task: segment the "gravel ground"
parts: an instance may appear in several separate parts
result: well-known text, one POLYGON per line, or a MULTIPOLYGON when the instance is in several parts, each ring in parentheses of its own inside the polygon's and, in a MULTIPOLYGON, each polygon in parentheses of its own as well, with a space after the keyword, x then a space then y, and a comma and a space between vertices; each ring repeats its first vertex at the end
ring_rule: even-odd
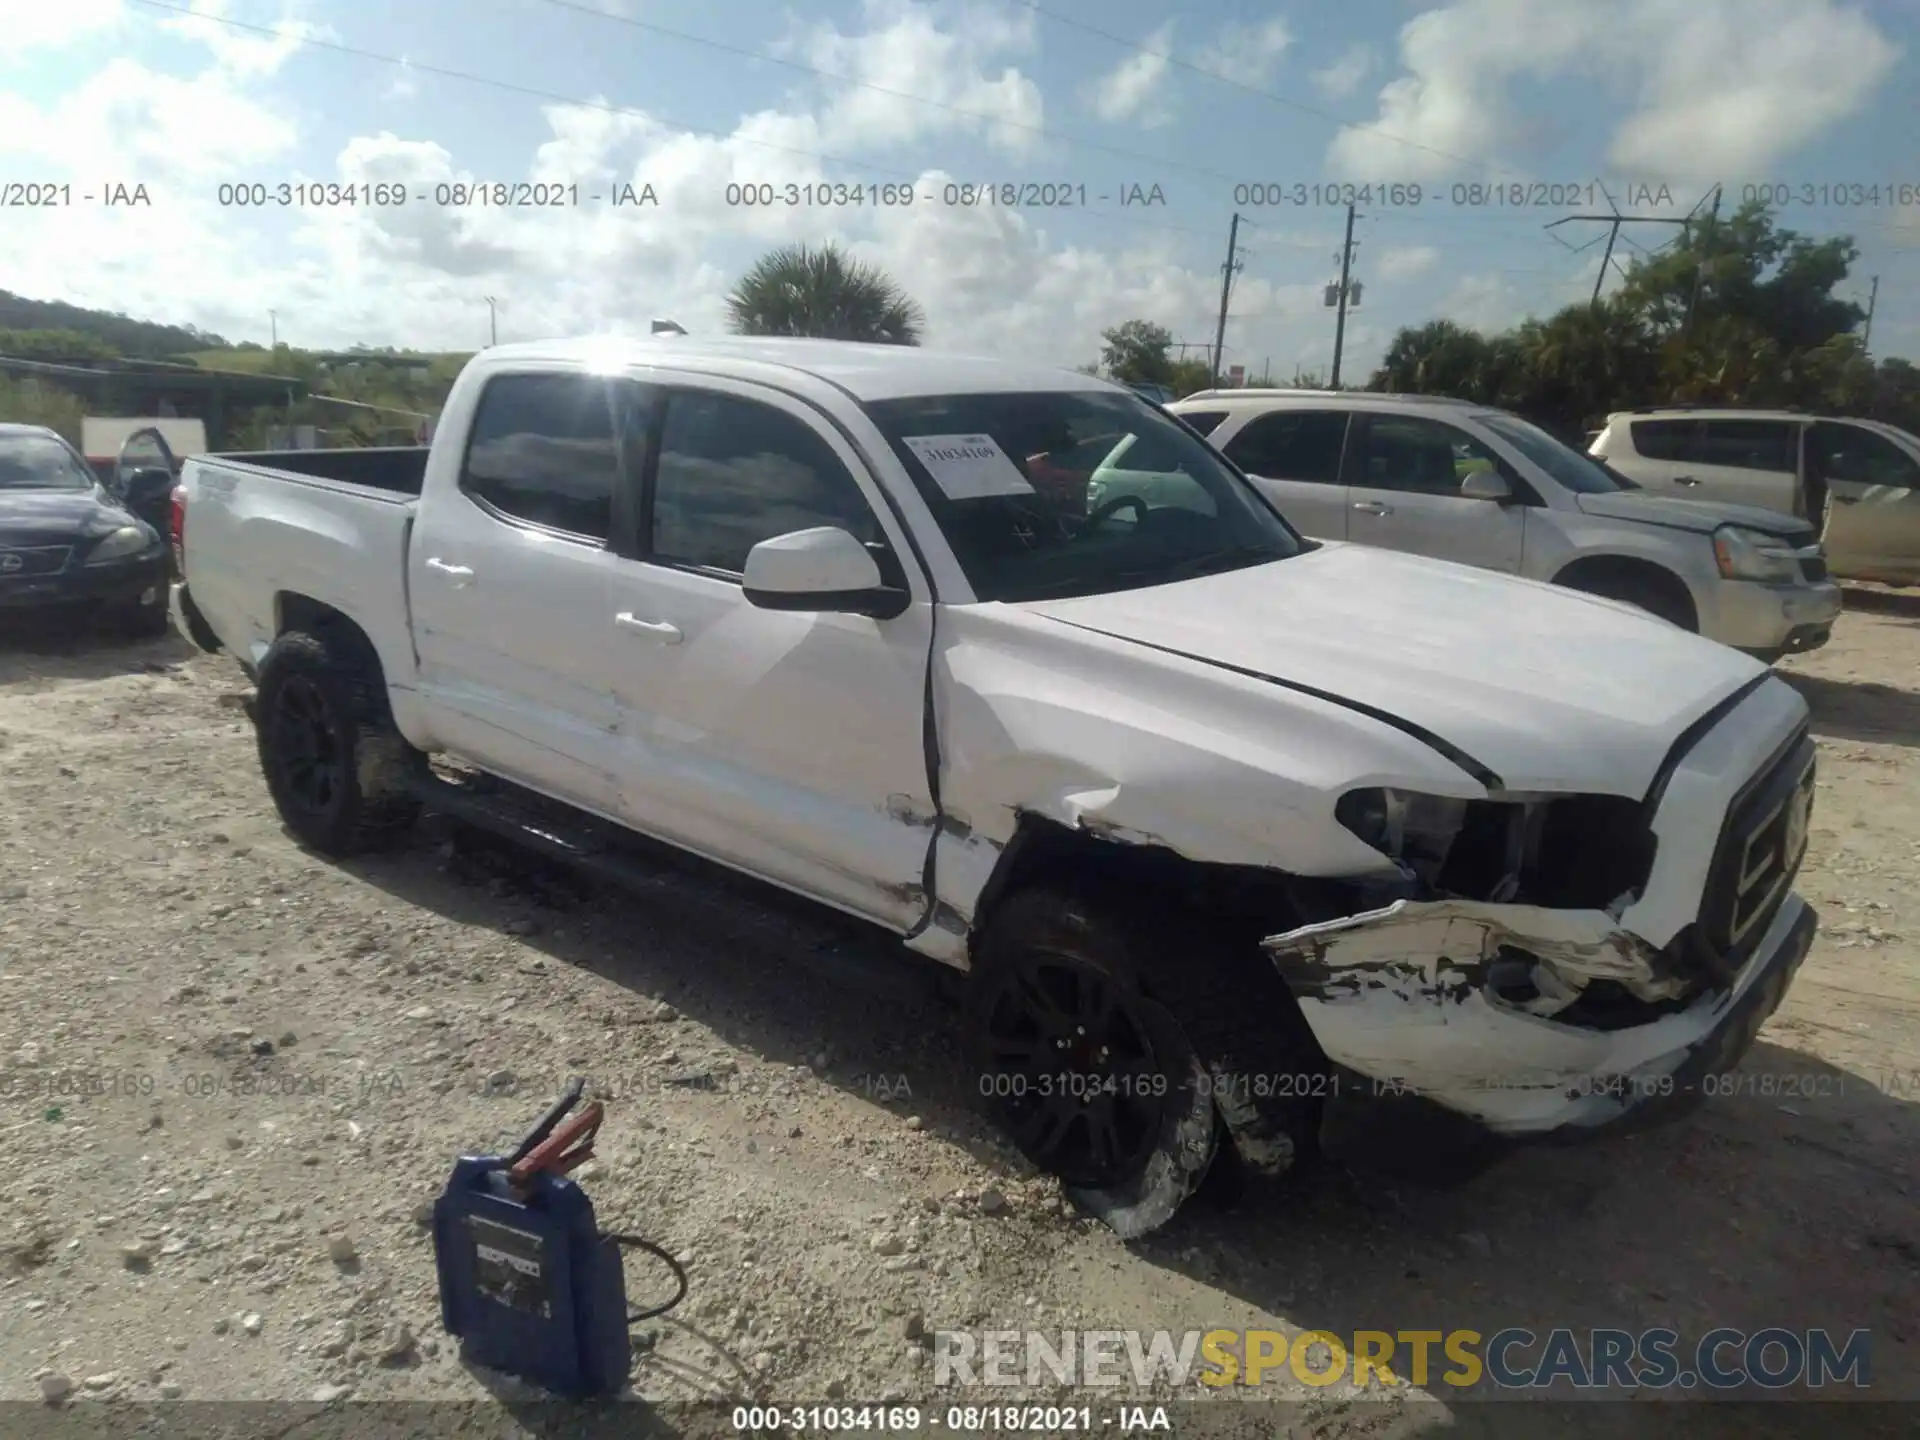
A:
MULTIPOLYGON (((1823 769, 1804 889, 1825 922, 1809 964, 1747 1063, 1744 1091, 1649 1136, 1520 1156, 1463 1186, 1428 1190, 1326 1167, 1258 1205, 1198 1204, 1163 1234, 1130 1246, 1062 1207, 1055 1187, 997 1148, 974 1118, 940 978, 865 937, 741 885, 667 867, 645 892, 602 893, 424 832, 408 851, 338 866, 301 851, 283 834, 258 773, 238 669, 174 639, 131 648, 85 637, 0 645, 0 1122, 0 1398, 252 1399, 513 1398, 516 1387, 463 1367, 440 1329, 431 1241, 420 1219, 458 1154, 508 1149, 572 1073, 588 1074, 609 1103, 599 1156, 581 1175, 606 1227, 654 1237, 679 1255, 693 1282, 684 1306, 642 1330, 634 1388, 648 1399, 934 1399, 923 1331, 963 1327, 1379 1329, 1626 1326, 1871 1329, 1875 1393, 1920 1400, 1920 985, 1920 595, 1856 590, 1832 645, 1781 667, 1813 704, 1823 769)), ((1319 1393, 1320 1433, 1370 1433, 1391 1408, 1319 1393)), ((668 1294, 668 1277, 634 1256, 627 1279, 636 1303, 668 1294)), ((1717 1407, 1691 1405, 1680 1431, 1709 1434, 1717 1407)))

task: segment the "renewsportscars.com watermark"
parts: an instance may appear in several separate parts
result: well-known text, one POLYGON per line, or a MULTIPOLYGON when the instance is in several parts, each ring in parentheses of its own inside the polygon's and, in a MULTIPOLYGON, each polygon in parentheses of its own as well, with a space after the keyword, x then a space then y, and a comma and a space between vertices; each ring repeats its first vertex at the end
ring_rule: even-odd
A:
POLYGON ((1688 1343, 1671 1329, 1556 1328, 1545 1333, 1512 1327, 1485 1335, 1475 1330, 1360 1330, 1344 1336, 1328 1331, 1233 1330, 937 1331, 933 1338, 934 1383, 938 1386, 1030 1387, 1052 1385, 1147 1388, 1156 1381, 1216 1388, 1295 1383, 1316 1387, 1345 1383, 1359 1390, 1441 1386, 1464 1390, 1487 1382, 1500 1389, 1531 1390, 1562 1386, 1588 1390, 1792 1388, 1867 1387, 1871 1384, 1871 1333, 1865 1330, 1715 1329, 1688 1343))

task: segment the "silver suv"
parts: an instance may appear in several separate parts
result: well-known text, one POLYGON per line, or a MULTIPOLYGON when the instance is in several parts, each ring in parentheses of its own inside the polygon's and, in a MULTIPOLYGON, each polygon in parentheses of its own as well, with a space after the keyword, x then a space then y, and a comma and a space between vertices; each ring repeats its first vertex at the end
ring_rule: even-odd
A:
MULTIPOLYGON (((1169 407, 1254 479, 1295 527, 1316 538, 1370 544, 1518 575, 1629 603, 1700 634, 1769 660, 1826 644, 1842 601, 1809 522, 1766 508, 1659 498, 1517 415, 1462 400, 1357 392, 1233 390, 1201 392, 1169 407)), ((1134 477, 1119 470, 1095 478, 1104 493, 1117 496, 1134 477)))
POLYGON ((1589 452, 1653 494, 1758 505, 1807 517, 1820 533, 1824 550, 1835 576, 1901 585, 1920 584, 1920 437, 1883 422, 1778 411, 1675 407, 1615 413, 1591 439, 1589 452))

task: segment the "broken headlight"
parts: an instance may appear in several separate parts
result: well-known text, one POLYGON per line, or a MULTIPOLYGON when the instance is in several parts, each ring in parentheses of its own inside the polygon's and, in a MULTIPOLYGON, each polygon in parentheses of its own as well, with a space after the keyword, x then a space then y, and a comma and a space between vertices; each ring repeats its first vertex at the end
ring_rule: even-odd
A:
POLYGON ((1497 903, 1526 903, 1559 908, 1608 908, 1643 886, 1651 870, 1654 840, 1641 804, 1628 798, 1597 795, 1508 795, 1499 799, 1463 800, 1387 788, 1368 788, 1347 792, 1336 805, 1335 819, 1362 841, 1392 859, 1438 894, 1497 903))
POLYGON ((1466 815, 1467 801, 1387 788, 1369 788, 1349 792, 1341 797, 1334 812, 1339 822, 1363 842, 1398 862, 1423 879, 1429 879, 1443 864, 1466 815))

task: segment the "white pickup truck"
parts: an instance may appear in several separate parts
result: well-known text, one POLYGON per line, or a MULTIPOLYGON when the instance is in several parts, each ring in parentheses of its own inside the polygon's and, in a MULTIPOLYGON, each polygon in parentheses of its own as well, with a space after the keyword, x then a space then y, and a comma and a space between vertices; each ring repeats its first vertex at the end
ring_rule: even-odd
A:
POLYGON ((1026 1154, 1124 1235, 1163 1224, 1217 1160, 1246 1174, 1276 1174, 1317 1144, 1415 1135, 1492 1142, 1597 1131, 1673 1108, 1742 1055, 1808 951, 1817 922, 1791 886, 1806 844, 1815 757, 1805 702, 1760 663, 1608 600, 1424 558, 1302 538, 1232 464, 1140 396, 1074 372, 892 347, 674 336, 495 347, 473 360, 452 390, 431 450, 192 459, 178 491, 186 628, 254 676, 260 761, 287 827, 317 851, 340 854, 399 834, 426 803, 618 869, 622 843, 666 842, 857 917, 966 975, 962 1025, 983 1101, 1026 1154), (1112 483, 1089 513, 1087 441, 1115 435, 1156 484, 1145 498, 1112 483), (486 777, 476 789, 429 774, 426 754, 441 751, 486 777))

